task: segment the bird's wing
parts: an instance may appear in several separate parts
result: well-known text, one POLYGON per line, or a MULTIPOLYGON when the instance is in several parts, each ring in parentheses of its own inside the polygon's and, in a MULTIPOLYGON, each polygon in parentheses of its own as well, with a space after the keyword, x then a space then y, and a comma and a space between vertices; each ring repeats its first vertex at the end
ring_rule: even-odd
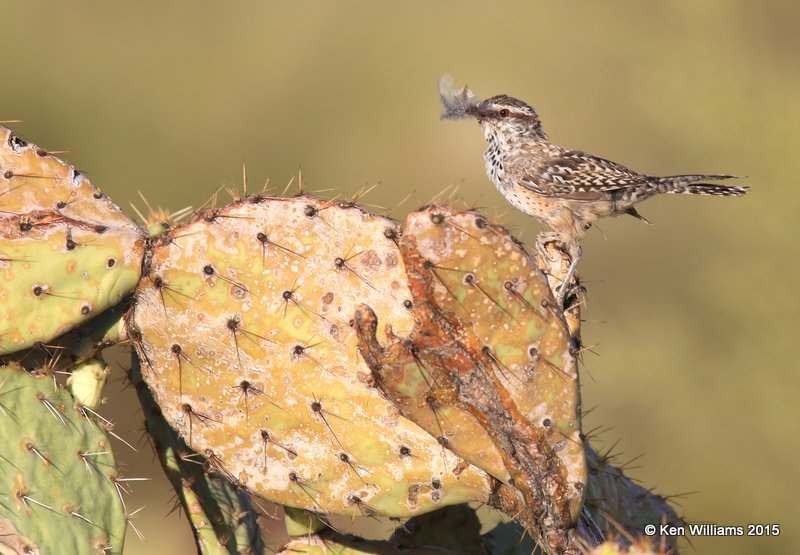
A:
POLYGON ((541 195, 588 200, 600 198, 603 194, 643 184, 650 180, 649 176, 638 173, 612 161, 598 157, 579 151, 565 151, 547 160, 527 167, 523 173, 521 184, 541 195))

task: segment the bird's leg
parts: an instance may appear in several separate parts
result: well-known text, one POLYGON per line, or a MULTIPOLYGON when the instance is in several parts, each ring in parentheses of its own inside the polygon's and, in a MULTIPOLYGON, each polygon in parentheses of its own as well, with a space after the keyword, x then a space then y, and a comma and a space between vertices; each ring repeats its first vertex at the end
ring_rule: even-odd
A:
POLYGON ((582 249, 578 243, 575 242, 568 245, 568 253, 571 261, 566 274, 556 296, 559 306, 563 306, 563 304, 566 294, 571 287, 571 283, 575 274, 577 265, 582 255, 582 249))
POLYGON ((562 235, 556 232, 543 232, 538 235, 536 241, 536 247, 547 273, 550 277, 550 284, 557 302, 562 306, 567 293, 571 288, 577 265, 581 257, 582 250, 577 241, 568 240, 562 235), (556 254, 555 259, 547 247, 548 243, 555 243, 555 250, 560 251, 570 259, 566 272, 562 274, 565 257, 556 254))

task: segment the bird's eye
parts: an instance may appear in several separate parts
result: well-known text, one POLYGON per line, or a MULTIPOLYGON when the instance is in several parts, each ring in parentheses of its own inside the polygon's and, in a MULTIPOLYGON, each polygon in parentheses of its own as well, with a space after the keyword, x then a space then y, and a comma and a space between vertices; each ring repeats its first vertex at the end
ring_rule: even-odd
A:
POLYGON ((504 108, 499 111, 499 116, 505 118, 503 117, 507 117, 509 114, 510 113, 508 109, 507 109, 504 108))

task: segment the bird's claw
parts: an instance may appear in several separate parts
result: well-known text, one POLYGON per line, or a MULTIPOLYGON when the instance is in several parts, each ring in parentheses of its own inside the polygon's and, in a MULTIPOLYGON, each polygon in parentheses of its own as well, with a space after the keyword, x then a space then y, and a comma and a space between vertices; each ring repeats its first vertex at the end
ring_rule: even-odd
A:
POLYGON ((572 307, 574 303, 570 303, 569 307, 565 303, 573 294, 577 295, 585 291, 585 288, 576 280, 572 282, 562 282, 560 286, 557 289, 554 296, 558 306, 566 310, 572 307))

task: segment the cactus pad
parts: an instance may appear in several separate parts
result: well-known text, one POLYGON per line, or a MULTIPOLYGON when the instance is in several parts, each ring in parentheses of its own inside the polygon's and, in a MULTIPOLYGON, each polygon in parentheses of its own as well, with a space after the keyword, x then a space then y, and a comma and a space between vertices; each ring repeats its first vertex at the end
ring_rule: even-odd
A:
POLYGON ((485 474, 444 449, 434 438, 405 418, 373 387, 370 371, 358 355, 356 332, 350 325, 357 305, 364 302, 396 330, 409 330, 413 323, 405 272, 396 241, 400 234, 393 223, 349 205, 301 197, 282 199, 255 197, 207 213, 165 235, 151 256, 150 269, 137 290, 128 333, 139 350, 144 378, 153 391, 166 418, 194 448, 234 481, 265 498, 289 506, 333 514, 409 516, 448 504, 488 499, 490 481, 485 474))
POLYGON ((21 139, 0 125, 0 277, 0 355, 26 349, 39 342, 47 342, 116 304, 133 290, 139 279, 144 247, 143 230, 71 166, 21 139))
POLYGON ((524 419, 534 426, 540 439, 549 445, 563 470, 563 480, 572 518, 576 518, 581 504, 586 480, 584 446, 580 436, 580 401, 576 351, 577 345, 553 299, 546 277, 538 268, 535 260, 505 228, 489 222, 480 214, 437 207, 431 207, 409 215, 405 224, 403 240, 404 252, 419 251, 433 287, 432 303, 455 315, 460 325, 471 331, 477 339, 485 363, 524 419))
MULTIPOLYGON (((686 526, 684 522, 664 498, 643 487, 626 476, 620 468, 615 467, 608 462, 607 458, 600 455, 588 445, 586 452, 589 479, 586 497, 586 506, 593 513, 595 520, 610 530, 619 529, 624 530, 625 536, 636 537, 640 536, 646 524, 663 523, 675 526, 686 526), (609 514, 613 519, 608 519, 609 514)), ((660 543, 666 550, 675 550, 677 538, 656 536, 649 539, 660 543)), ((599 548, 598 553, 607 553, 599 548)), ((630 553, 639 553, 633 549, 630 553)))
MULTIPOLYGON (((374 336, 379 324, 369 307, 362 307, 356 315, 361 350, 383 392, 401 406, 404 414, 435 435, 442 434, 446 444, 469 461, 519 490, 526 513, 519 516, 534 537, 550 549, 574 545, 572 528, 580 513, 586 484, 583 444, 580 435, 577 367, 566 322, 549 307, 554 303, 547 283, 534 261, 506 231, 474 213, 431 208, 409 215, 401 244, 414 302, 415 327, 404 339, 392 335, 385 348, 374 336), (495 452, 487 458, 487 443, 495 445, 495 452), (466 413, 479 425, 465 425, 466 413), (507 473, 506 477, 498 471, 498 460, 507 473)), ((520 501, 508 496, 499 506, 511 514, 520 501)))
POLYGON ((55 387, 50 377, 34 377, 17 366, 0 367, 0 434, 6 443, 0 462, 0 529, 6 530, 0 544, 22 548, 19 553, 51 554, 74 553, 103 555, 122 552, 126 523, 124 510, 117 486, 117 469, 107 434, 73 400, 67 391, 55 387))

